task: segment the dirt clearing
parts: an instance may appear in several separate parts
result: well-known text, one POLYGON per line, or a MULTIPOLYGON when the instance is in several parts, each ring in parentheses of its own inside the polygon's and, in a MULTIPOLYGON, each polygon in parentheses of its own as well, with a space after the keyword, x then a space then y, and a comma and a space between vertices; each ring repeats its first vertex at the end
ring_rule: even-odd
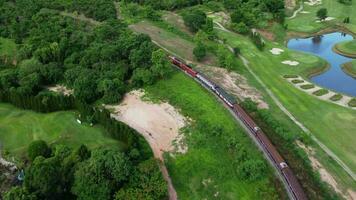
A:
POLYGON ((221 86, 225 89, 230 93, 242 100, 249 98, 258 105, 258 108, 265 109, 269 108, 268 104, 264 101, 263 102, 263 97, 261 93, 254 88, 248 85, 247 80, 245 77, 234 72, 229 72, 225 69, 216 67, 204 66, 205 67, 199 66, 197 66, 198 71, 200 71, 207 75, 211 80, 221 86))
POLYGON ((151 147, 156 158, 158 158, 163 161, 163 152, 170 152, 185 153, 188 149, 186 145, 184 145, 184 138, 183 134, 180 134, 179 130, 185 126, 188 120, 180 114, 174 107, 167 103, 156 104, 142 100, 144 93, 143 91, 132 91, 126 95, 122 103, 118 105, 111 106, 107 106, 108 109, 113 110, 112 116, 116 119, 125 123, 136 130, 143 135, 151 147))
POLYGON ((61 85, 55 85, 53 86, 49 86, 46 88, 50 91, 62 94, 65 96, 69 96, 73 94, 75 92, 71 89, 69 89, 65 86, 61 85))

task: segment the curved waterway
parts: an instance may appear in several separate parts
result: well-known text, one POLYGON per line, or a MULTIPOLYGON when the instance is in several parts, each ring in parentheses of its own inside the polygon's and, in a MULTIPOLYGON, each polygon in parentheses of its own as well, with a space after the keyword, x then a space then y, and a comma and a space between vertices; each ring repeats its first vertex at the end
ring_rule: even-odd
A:
POLYGON ((353 78, 345 73, 342 69, 342 64, 346 63, 351 61, 353 59, 335 53, 332 49, 334 45, 340 42, 351 40, 354 38, 351 35, 338 32, 333 32, 335 33, 331 33, 313 37, 300 39, 297 38, 289 40, 287 46, 290 49, 301 51, 313 54, 322 58, 327 61, 330 65, 330 69, 319 75, 311 77, 311 81, 318 85, 332 90, 338 92, 342 93, 356 97, 356 79, 353 78))

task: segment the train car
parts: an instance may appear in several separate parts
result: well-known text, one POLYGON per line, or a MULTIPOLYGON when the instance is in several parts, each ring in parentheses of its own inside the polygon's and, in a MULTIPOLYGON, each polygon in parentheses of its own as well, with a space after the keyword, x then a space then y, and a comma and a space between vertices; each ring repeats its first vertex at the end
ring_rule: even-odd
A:
POLYGON ((172 63, 181 69, 185 72, 189 74, 191 76, 195 78, 198 73, 191 68, 192 67, 188 65, 184 63, 184 62, 173 56, 169 56, 170 59, 172 63))
POLYGON ((221 88, 217 86, 215 88, 215 92, 229 107, 233 108, 236 103, 236 100, 225 91, 221 88))
POLYGON ((256 136, 257 134, 260 129, 257 125, 248 114, 244 111, 240 105, 236 104, 235 104, 233 109, 234 111, 247 126, 256 136))
POLYGON ((215 91, 216 89, 216 85, 207 78, 202 74, 199 72, 198 73, 196 77, 197 79, 212 90, 215 91))
POLYGON ((293 193, 294 199, 299 200, 307 200, 307 198, 305 194, 298 181, 294 175, 292 171, 289 167, 287 167, 282 170, 282 172, 284 177, 287 182, 287 183, 291 189, 292 193, 293 193))

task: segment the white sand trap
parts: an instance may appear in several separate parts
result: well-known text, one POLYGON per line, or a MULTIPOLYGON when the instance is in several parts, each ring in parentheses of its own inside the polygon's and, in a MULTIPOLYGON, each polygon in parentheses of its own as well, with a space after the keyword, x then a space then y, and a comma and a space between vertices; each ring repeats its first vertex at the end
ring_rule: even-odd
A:
POLYGON ((287 60, 283 61, 280 63, 292 66, 296 66, 299 65, 299 62, 295 61, 287 60))
POLYGON ((305 14, 309 14, 311 12, 307 11, 302 11, 299 13, 305 14))
POLYGON ((156 158, 163 160, 163 152, 172 152, 185 153, 188 147, 182 144, 184 139, 183 135, 179 133, 180 128, 184 127, 187 121, 174 107, 167 103, 156 104, 142 100, 141 98, 145 93, 142 91, 132 91, 126 95, 122 103, 114 106, 106 106, 109 110, 114 110, 112 117, 127 124, 136 130, 145 137, 151 147, 156 158))
POLYGON ((284 50, 279 48, 273 48, 269 51, 274 55, 280 55, 283 51, 284 53, 284 50))
POLYGON ((323 4, 322 3, 322 1, 320 0, 310 0, 306 2, 304 2, 304 3, 310 6, 319 5, 323 4))
POLYGON ((322 20, 316 20, 316 23, 321 23, 323 21, 330 21, 336 19, 333 17, 329 17, 325 18, 325 19, 321 21, 322 20))

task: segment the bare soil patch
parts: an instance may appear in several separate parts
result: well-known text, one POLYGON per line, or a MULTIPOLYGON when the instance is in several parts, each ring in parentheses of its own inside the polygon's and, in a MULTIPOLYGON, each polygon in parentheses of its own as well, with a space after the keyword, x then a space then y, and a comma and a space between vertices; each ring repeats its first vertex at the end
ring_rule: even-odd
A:
POLYGON ((182 31, 190 35, 194 35, 184 23, 184 22, 183 18, 179 15, 173 12, 171 12, 167 11, 166 13, 165 11, 162 17, 162 18, 170 24, 174 25, 175 26, 182 31))
POLYGON ((336 180, 333 177, 323 166, 316 158, 314 155, 315 155, 315 151, 314 149, 303 144, 302 142, 298 141, 297 140, 297 145, 304 150, 307 154, 309 159, 310 159, 313 169, 319 172, 321 180, 327 183, 339 194, 344 198, 348 200, 355 200, 356 198, 356 192, 350 189, 349 189, 345 192, 340 189, 338 184, 336 180))
POLYGON ((56 85, 52 86, 49 86, 46 88, 50 91, 62 94, 66 96, 69 96, 73 94, 75 92, 71 89, 70 89, 63 85, 56 85))
POLYGON ((118 105, 105 106, 109 109, 113 111, 112 117, 127 124, 139 132, 147 140, 153 151, 155 157, 163 161, 163 153, 166 152, 183 153, 187 152, 188 148, 184 143, 184 136, 179 130, 185 126, 188 120, 178 112, 174 107, 167 103, 162 103, 156 104, 142 100, 144 93, 145 92, 136 90, 127 94, 122 102, 118 105))
POLYGON ((205 74, 213 81, 221 86, 225 89, 230 93, 242 100, 249 98, 258 105, 259 108, 265 109, 269 108, 268 104, 264 101, 263 102, 263 97, 261 93, 256 89, 248 85, 247 80, 246 78, 241 75, 234 72, 229 72, 225 69, 216 67, 207 66, 201 67, 203 66, 198 66, 197 69, 205 74))

